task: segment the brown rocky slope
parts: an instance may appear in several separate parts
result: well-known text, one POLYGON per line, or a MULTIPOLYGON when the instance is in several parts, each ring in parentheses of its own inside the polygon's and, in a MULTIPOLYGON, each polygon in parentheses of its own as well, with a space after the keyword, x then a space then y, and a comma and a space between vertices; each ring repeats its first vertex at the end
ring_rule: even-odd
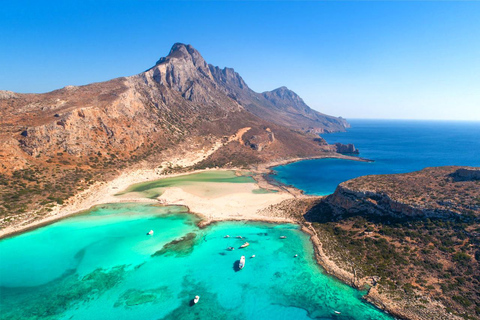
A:
POLYGON ((292 91, 277 97, 275 106, 261 94, 253 93, 236 72, 232 81, 230 69, 219 69, 207 64, 199 52, 189 45, 175 44, 167 57, 161 58, 154 67, 137 75, 83 86, 70 86, 44 94, 21 94, 4 91, 0 92, 0 216, 27 212, 33 207, 49 206, 59 203, 98 180, 108 179, 120 170, 141 164, 154 166, 184 151, 210 150, 222 140, 225 144, 200 163, 199 167, 224 166, 240 166, 272 160, 330 154, 336 150, 308 131, 321 131, 342 130, 348 125, 343 119, 326 116, 310 109, 292 91), (227 139, 244 128, 241 139, 233 141, 227 139), (298 117, 304 121, 291 122, 292 117, 298 117), (263 111, 254 113, 252 105, 263 111))

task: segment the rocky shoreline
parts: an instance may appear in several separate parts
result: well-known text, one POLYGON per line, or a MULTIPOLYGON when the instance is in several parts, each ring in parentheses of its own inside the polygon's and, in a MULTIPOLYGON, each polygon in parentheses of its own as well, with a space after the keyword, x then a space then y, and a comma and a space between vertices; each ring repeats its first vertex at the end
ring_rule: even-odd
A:
POLYGON ((364 299, 378 308, 392 315, 396 318, 406 320, 458 320, 463 319, 445 311, 445 307, 436 301, 429 300, 430 308, 424 311, 423 314, 419 314, 417 309, 413 313, 409 308, 409 304, 413 301, 399 301, 398 298, 393 296, 389 297, 380 293, 374 285, 376 279, 359 279, 356 275, 355 268, 350 272, 342 268, 337 264, 327 255, 323 249, 323 245, 317 233, 310 223, 297 221, 302 227, 302 231, 310 236, 310 239, 314 247, 316 261, 328 274, 336 278, 346 284, 356 289, 368 289, 367 294, 362 297, 364 299))
POLYGON ((310 209, 305 216, 298 218, 308 230, 317 249, 318 261, 330 274, 355 287, 369 288, 366 300, 402 319, 412 320, 475 319, 476 292, 478 292, 478 232, 480 207, 478 201, 480 194, 479 168, 450 166, 430 168, 405 174, 366 176, 346 181, 339 185, 333 194, 325 197, 310 209), (322 249, 327 244, 329 253, 322 249), (334 259, 329 262, 325 257, 334 259))

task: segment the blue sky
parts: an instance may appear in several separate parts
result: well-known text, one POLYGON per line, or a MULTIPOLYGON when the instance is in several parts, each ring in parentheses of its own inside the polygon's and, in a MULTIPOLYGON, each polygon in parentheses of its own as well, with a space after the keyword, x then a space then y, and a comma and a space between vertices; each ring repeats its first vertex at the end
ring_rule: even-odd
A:
POLYGON ((136 74, 149 68, 162 56, 166 55, 174 42, 190 43, 213 65, 234 67, 253 90, 261 92, 285 85, 296 92, 313 108, 325 113, 349 118, 438 119, 463 120, 480 120, 480 2, 469 2, 327 1, 262 1, 189 2, 185 1, 15 1, 3 1, 0 10, 0 89, 21 92, 46 92, 68 85, 81 85, 136 74))

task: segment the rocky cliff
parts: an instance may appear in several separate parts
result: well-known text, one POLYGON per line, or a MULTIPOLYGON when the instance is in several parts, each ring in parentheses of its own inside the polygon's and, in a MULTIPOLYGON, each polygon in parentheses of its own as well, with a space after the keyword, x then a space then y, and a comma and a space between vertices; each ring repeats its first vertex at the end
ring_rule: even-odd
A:
POLYGON ((366 176, 344 182, 339 185, 334 193, 325 199, 325 203, 331 206, 335 215, 339 216, 360 214, 399 218, 461 218, 466 215, 480 215, 480 204, 478 200, 478 179, 480 170, 476 168, 440 167, 442 168, 427 168, 421 171, 406 174, 371 176, 366 176))

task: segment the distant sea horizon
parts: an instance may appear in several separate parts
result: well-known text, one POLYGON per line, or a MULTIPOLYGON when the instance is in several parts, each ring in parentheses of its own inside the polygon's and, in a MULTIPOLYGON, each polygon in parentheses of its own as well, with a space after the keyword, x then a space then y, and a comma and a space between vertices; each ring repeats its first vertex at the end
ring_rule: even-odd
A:
POLYGON ((423 122, 421 121, 430 122, 479 122, 480 124, 480 120, 457 119, 450 120, 446 119, 423 119, 393 118, 350 118, 340 117, 348 121, 418 121, 423 122))
POLYGON ((358 156, 375 161, 368 163, 339 159, 324 159, 306 160, 275 167, 272 177, 284 184, 291 185, 311 195, 330 195, 340 183, 363 175, 404 173, 420 170, 426 167, 455 165, 460 166, 480 166, 480 121, 456 120, 413 120, 391 119, 347 119, 351 126, 347 131, 320 135, 330 144, 338 142, 346 144, 353 143, 360 152, 358 156))

